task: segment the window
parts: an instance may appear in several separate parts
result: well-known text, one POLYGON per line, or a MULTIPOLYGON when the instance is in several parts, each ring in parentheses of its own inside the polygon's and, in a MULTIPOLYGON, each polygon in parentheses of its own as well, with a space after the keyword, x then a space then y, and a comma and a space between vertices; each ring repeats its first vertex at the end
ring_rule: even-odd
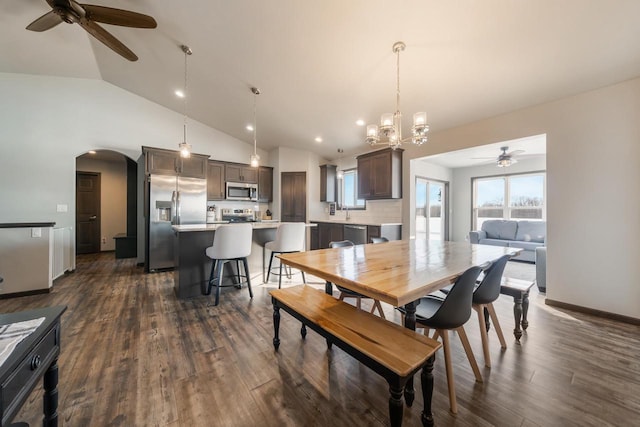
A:
POLYGON ((343 179, 339 181, 341 207, 352 209, 365 209, 365 200, 357 199, 357 169, 349 169, 343 171, 343 179))
POLYGON ((535 173, 533 174, 523 174, 484 178, 473 178, 473 221, 472 228, 477 230, 481 228, 483 222, 488 219, 509 219, 544 220, 546 216, 545 209, 545 173, 535 173))

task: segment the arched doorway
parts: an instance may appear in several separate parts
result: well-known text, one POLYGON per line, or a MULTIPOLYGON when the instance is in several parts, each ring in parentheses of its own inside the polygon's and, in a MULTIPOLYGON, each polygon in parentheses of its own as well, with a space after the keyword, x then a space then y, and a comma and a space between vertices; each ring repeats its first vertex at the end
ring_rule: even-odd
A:
POLYGON ((137 206, 137 163, 123 154, 109 150, 95 150, 76 157, 76 254, 116 251, 116 257, 135 257, 137 228, 136 216, 137 206))

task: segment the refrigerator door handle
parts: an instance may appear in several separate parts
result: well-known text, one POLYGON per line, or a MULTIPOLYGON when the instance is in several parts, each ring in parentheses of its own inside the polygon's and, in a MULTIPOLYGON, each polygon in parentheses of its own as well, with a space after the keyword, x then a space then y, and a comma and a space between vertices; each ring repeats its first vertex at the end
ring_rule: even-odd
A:
POLYGON ((176 194, 176 214, 177 222, 176 220, 177 225, 181 225, 181 206, 180 195, 180 191, 177 191, 176 194))
POLYGON ((176 195, 176 191, 172 191, 171 204, 171 222, 173 225, 177 225, 177 208, 176 195))

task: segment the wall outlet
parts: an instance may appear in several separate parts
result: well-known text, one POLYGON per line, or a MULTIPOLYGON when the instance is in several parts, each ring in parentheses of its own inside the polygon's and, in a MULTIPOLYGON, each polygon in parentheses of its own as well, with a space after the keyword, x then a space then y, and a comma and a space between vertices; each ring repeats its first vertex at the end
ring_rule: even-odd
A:
POLYGON ((31 231, 31 237, 34 238, 38 238, 42 237, 42 232, 41 228, 32 228, 31 231))
POLYGON ((57 204, 56 210, 58 211, 56 212, 68 212, 68 205, 66 204, 57 204))
POLYGON ((102 244, 106 244, 106 237, 103 236, 102 239, 102 244))

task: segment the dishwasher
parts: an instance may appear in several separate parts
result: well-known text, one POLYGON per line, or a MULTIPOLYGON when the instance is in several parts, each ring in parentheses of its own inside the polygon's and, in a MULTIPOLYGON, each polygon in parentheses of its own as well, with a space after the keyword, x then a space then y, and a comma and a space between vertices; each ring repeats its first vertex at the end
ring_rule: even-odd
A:
POLYGON ((357 225, 344 225, 344 239, 352 242, 357 245, 360 244, 367 244, 367 226, 357 225))

